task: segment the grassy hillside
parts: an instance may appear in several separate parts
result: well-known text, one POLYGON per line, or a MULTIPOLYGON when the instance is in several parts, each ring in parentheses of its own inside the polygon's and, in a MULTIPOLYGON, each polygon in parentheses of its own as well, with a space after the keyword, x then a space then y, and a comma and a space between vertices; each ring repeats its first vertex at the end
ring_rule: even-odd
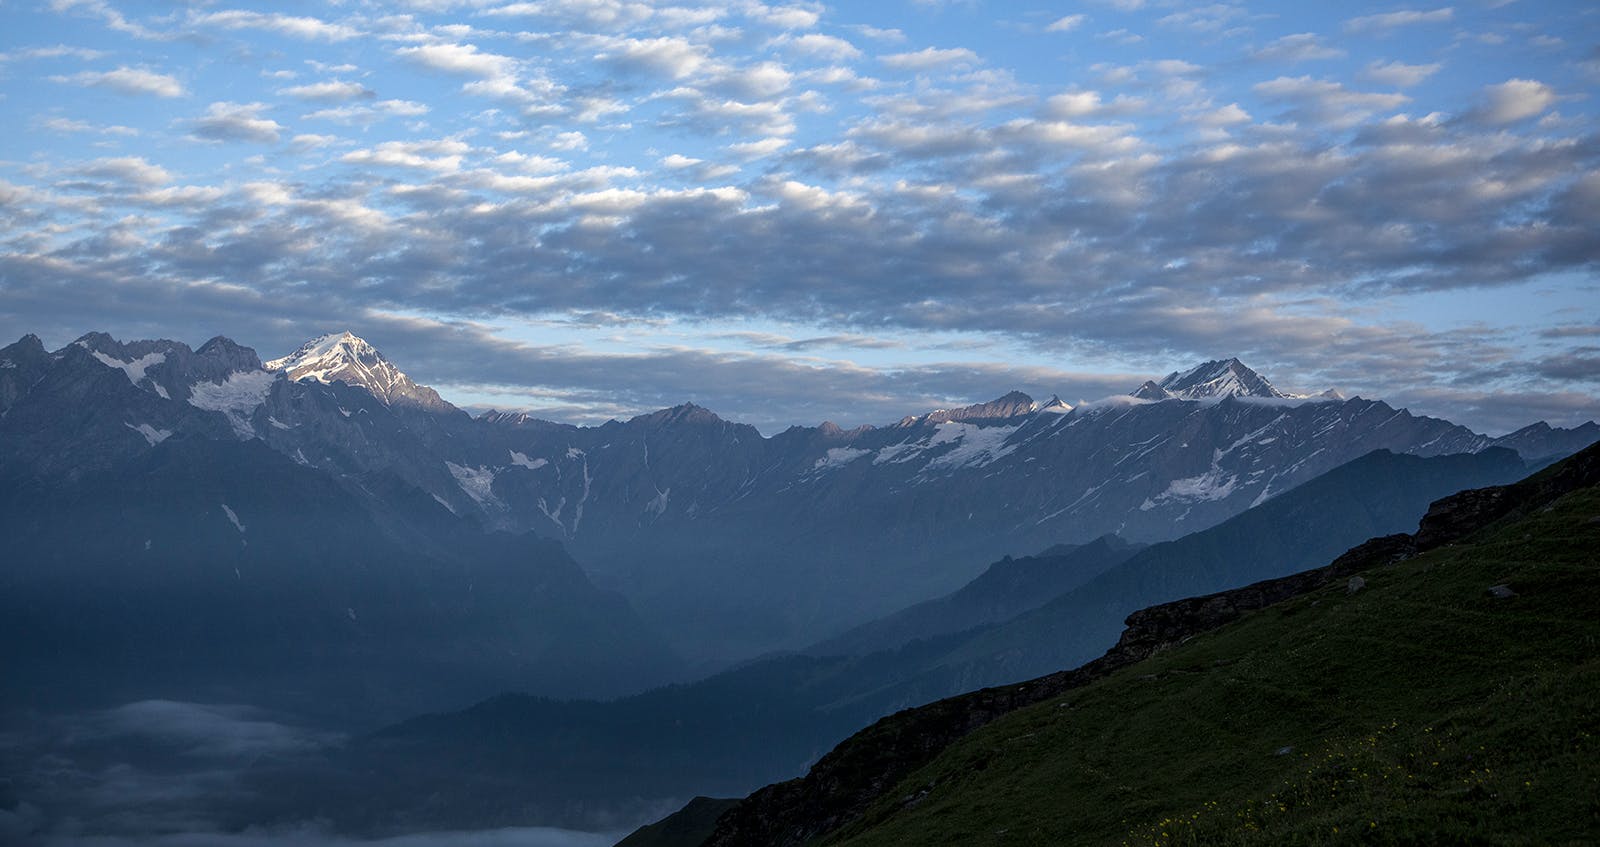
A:
POLYGON ((1487 843, 1512 844, 1592 843, 1600 829, 1600 527, 1600 492, 1591 487, 1569 494, 1531 516, 1491 525, 1463 542, 1361 574, 1365 584, 1353 593, 1343 582, 1278 604, 1059 697, 1010 714, 957 742, 928 764, 885 791, 865 815, 822 840, 833 845, 974 844, 1154 844, 1487 843), (1495 597, 1490 588, 1504 585, 1514 596, 1495 597))

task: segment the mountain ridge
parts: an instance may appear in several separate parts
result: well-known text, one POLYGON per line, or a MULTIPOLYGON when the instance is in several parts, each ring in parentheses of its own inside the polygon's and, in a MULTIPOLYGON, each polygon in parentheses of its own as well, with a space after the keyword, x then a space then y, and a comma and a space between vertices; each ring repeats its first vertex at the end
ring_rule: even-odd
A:
POLYGON ((1238 360, 1220 360, 1175 373, 1168 385, 1222 395, 1152 402, 1125 395, 1072 406, 1015 392, 959 409, 923 413, 883 427, 796 427, 769 437, 691 403, 589 428, 553 423, 510 412, 469 416, 417 385, 357 336, 342 333, 315 338, 268 370, 251 351, 218 336, 194 352, 174 341, 120 343, 101 333, 41 358, 37 343, 18 342, 0 356, 19 365, 0 370, 0 462, 49 476, 76 474, 130 460, 162 439, 179 436, 262 440, 275 451, 340 479, 376 513, 390 509, 367 477, 390 475, 483 527, 560 539, 600 583, 619 590, 687 653, 716 664, 779 649, 797 649, 910 604, 954 591, 976 576, 977 563, 1112 533, 1142 543, 1161 541, 1218 523, 1376 447, 1427 455, 1480 450, 1502 443, 1543 457, 1568 453, 1600 436, 1600 425, 1561 430, 1533 425, 1500 440, 1371 400, 1242 395, 1228 392, 1257 385, 1238 360))

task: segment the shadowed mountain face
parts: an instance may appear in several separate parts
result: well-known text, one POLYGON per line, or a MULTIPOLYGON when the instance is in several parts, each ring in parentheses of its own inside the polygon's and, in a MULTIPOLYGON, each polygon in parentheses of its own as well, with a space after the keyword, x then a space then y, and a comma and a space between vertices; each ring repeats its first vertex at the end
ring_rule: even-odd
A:
POLYGON ((607 695, 671 678, 676 662, 617 595, 598 591, 555 541, 485 533, 426 498, 411 504, 410 520, 433 538, 432 550, 405 545, 379 527, 357 500, 326 476, 288 460, 259 443, 172 437, 122 467, 90 473, 65 486, 0 476, 0 532, 8 541, 0 602, 0 646, 9 679, 0 706, 45 709, 124 702, 152 697, 254 703, 337 720, 393 718, 514 687, 566 695, 607 695))
POLYGON ((1517 485, 1468 491, 1435 503, 1416 534, 1373 538, 1320 569, 1135 612, 1117 645, 1091 664, 1005 688, 975 692, 888 717, 833 749, 805 777, 759 790, 706 828, 701 807, 639 834, 634 845, 738 845, 986 843, 997 833, 1018 831, 1038 843, 1092 844, 1177 837, 1199 843, 1294 843, 1324 839, 1338 825, 1365 840, 1581 842, 1593 828, 1595 763, 1582 742, 1597 686, 1589 644, 1600 634, 1591 607, 1600 587, 1593 546, 1600 538, 1600 454, 1595 448, 1517 485))
POLYGON ((1371 536, 1414 529, 1431 501, 1464 488, 1517 479, 1525 464, 1508 449, 1485 453, 1427 458, 1375 452, 1203 533, 1137 550, 1108 537, 1084 546, 998 562, 958 592, 887 617, 800 655, 760 660, 708 679, 604 703, 561 703, 517 694, 494 698, 467 710, 411 720, 357 741, 318 760, 266 775, 272 796, 289 799, 271 812, 285 819, 326 818, 356 831, 548 821, 570 826, 597 826, 638 815, 691 794, 736 795, 767 781, 796 775, 834 741, 886 714, 955 694, 1077 664, 1114 644, 1128 611, 1160 600, 1230 588, 1303 570, 1371 536), (985 620, 1000 609, 1014 609, 1003 622, 985 620))
POLYGON ((921 603, 863 625, 808 649, 818 655, 861 654, 890 649, 915 641, 1001 623, 1040 606, 1085 583, 1131 557, 1146 545, 1126 543, 1112 534, 1081 545, 1060 545, 1036 556, 1017 558, 1007 557, 995 563, 974 580, 950 595, 921 603))

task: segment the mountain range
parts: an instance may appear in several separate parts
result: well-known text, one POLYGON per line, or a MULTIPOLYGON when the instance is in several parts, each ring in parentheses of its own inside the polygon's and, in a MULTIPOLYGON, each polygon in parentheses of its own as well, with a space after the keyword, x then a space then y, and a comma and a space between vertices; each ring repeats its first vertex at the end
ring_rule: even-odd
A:
MULTIPOLYGON (((238 793, 206 802, 207 812, 235 829, 316 819, 366 837, 426 828, 537 824, 611 828, 665 810, 693 793, 736 794, 802 772, 842 736, 894 711, 1080 664, 1105 650, 1134 610, 1311 568, 1364 538, 1410 531, 1431 502, 1461 489, 1507 482, 1600 439, 1600 425, 1557 430, 1539 422, 1497 439, 1361 397, 1287 395, 1235 358, 1206 362, 1117 396, 1075 405, 1011 392, 983 404, 923 412, 880 427, 797 426, 769 437, 690 403, 590 428, 454 407, 351 333, 327 334, 267 363, 236 342, 121 341, 94 332, 54 352, 32 335, 0 350, 0 533, 9 540, 0 579, 0 660, 8 670, 0 717, 146 702, 249 703, 356 733, 346 744, 252 763, 238 793)), ((18 786, 47 794, 53 777, 40 763, 18 786)))
POLYGON ((553 423, 514 413, 466 414, 412 380, 364 340, 345 332, 324 336, 265 364, 251 350, 219 336, 194 350, 173 340, 124 342, 93 332, 52 353, 33 335, 0 350, 0 472, 49 487, 121 468, 172 440, 252 441, 332 481, 387 534, 424 550, 438 547, 406 517, 418 496, 483 529, 559 540, 601 589, 616 590, 690 662, 713 666, 775 649, 797 648, 966 584, 988 560, 1063 544, 1083 544, 1110 533, 1136 543, 1160 542, 1214 525, 1376 448, 1430 457, 1507 446, 1529 460, 1564 455, 1600 437, 1600 425, 1561 430, 1538 423, 1498 439, 1360 397, 1290 397, 1234 358, 1206 363, 1119 396, 1074 406, 1012 392, 988 403, 918 414, 881 427, 793 427, 770 437, 690 404, 589 428, 553 423))

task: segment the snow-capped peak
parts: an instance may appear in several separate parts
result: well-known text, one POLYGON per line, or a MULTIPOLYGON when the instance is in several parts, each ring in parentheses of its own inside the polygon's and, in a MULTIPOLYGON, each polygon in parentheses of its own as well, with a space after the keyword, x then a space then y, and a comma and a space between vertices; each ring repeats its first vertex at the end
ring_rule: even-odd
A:
POLYGON ((264 366, 268 370, 284 372, 288 379, 295 381, 310 379, 325 383, 336 381, 365 388, 386 405, 409 405, 433 408, 451 408, 431 389, 417 384, 392 364, 371 344, 349 331, 328 334, 312 339, 287 356, 266 362, 264 366))
POLYGON ((1236 396, 1270 398, 1289 398, 1268 381, 1235 358, 1207 361, 1187 371, 1171 373, 1158 384, 1147 383, 1134 392, 1135 396, 1155 400, 1173 398, 1192 400, 1236 396))

